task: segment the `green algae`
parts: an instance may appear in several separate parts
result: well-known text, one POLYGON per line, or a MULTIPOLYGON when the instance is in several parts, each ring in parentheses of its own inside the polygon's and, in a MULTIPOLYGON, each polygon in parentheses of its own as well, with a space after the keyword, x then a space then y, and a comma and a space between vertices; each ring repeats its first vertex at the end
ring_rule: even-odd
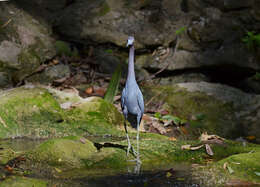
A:
POLYGON ((30 178, 18 176, 11 176, 4 180, 5 181, 0 182, 0 187, 8 187, 6 186, 11 187, 47 187, 47 182, 37 179, 30 178))
POLYGON ((104 2, 100 8, 99 14, 97 15, 102 16, 104 16, 108 13, 110 12, 110 8, 107 2, 105 0, 104 2))

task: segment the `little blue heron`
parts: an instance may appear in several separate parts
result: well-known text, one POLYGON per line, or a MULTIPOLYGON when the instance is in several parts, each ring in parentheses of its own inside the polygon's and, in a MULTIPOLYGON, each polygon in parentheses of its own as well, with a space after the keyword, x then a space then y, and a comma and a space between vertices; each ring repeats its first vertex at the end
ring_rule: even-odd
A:
POLYGON ((140 90, 135 78, 134 63, 134 38, 133 36, 129 36, 127 42, 127 47, 130 47, 129 54, 128 71, 127 78, 124 89, 123 88, 121 99, 121 105, 123 113, 125 120, 129 121, 132 127, 137 128, 137 152, 135 152, 130 142, 130 140, 128 134, 126 122, 124 124, 128 143, 127 156, 128 156, 130 149, 131 149, 136 157, 136 162, 142 162, 140 161, 139 148, 139 127, 144 111, 144 105, 143 96, 140 90))

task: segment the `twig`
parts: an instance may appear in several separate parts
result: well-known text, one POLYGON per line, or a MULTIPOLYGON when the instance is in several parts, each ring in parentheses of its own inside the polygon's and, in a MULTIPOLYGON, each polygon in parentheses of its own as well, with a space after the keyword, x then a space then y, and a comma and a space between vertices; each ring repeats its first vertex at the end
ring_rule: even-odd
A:
MULTIPOLYGON (((8 21, 1 26, 3 28, 7 26, 12 20, 13 19, 9 19, 8 21)), ((1 1, 2 0, 0 0, 0 1, 1 1)))
MULTIPOLYGON (((171 61, 170 61, 165 65, 167 66, 165 66, 153 74, 147 78, 142 80, 140 80, 140 82, 143 81, 150 80, 152 79, 157 75, 162 72, 169 66, 171 61)), ((176 43, 173 54, 173 59, 179 46, 179 44, 178 35, 177 38, 176 43)), ((169 50, 166 51, 168 52, 164 55, 163 56, 162 58, 165 59, 169 54, 169 50)), ((153 54, 154 56, 154 53, 153 54)))
POLYGON ((162 92, 161 92, 157 94, 150 99, 145 105, 147 107, 154 99, 155 98, 159 96, 162 92))
POLYGON ((0 124, 1 122, 6 129, 7 127, 7 126, 3 119, 2 119, 0 115, 0 124))

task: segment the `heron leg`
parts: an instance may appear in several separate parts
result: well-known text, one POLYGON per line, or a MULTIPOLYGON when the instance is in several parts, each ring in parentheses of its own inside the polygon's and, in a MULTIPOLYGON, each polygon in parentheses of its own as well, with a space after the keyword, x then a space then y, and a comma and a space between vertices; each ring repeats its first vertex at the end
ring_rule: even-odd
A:
POLYGON ((133 153, 135 157, 137 153, 136 152, 133 148, 131 144, 127 129, 126 121, 124 121, 124 125, 127 139, 128 144, 127 153, 127 158, 131 149, 132 153, 133 151, 133 153))
POLYGON ((139 114, 137 117, 137 139, 136 137, 137 143, 137 150, 136 161, 140 163, 141 163, 139 151, 139 130, 141 117, 139 114))

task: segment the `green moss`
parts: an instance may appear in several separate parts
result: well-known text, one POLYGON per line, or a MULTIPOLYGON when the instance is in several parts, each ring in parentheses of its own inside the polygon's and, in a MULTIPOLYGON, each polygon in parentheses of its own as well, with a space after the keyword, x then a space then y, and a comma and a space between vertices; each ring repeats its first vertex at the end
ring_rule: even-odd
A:
POLYGON ((258 151, 254 152, 250 152, 237 154, 232 155, 226 158, 215 163, 210 164, 210 165, 198 168, 197 168, 193 171, 194 177, 198 179, 209 186, 225 186, 226 183, 234 179, 238 181, 248 181, 252 186, 256 186, 258 185, 255 185, 260 183, 260 179, 258 175, 256 173, 260 171, 260 164, 259 162, 260 152, 258 147, 258 151))
MULTIPOLYGON (((211 96, 205 94, 200 92, 187 92, 184 88, 174 87, 161 86, 155 87, 145 87, 145 92, 150 94, 146 95, 147 101, 153 95, 160 95, 159 99, 165 101, 166 103, 163 107, 167 110, 173 115, 190 122, 190 129, 187 129, 196 136, 202 131, 206 131, 211 134, 217 134, 222 136, 231 138, 239 136, 241 132, 237 126, 238 123, 234 115, 233 104, 231 103, 224 103, 211 96), (205 119, 201 120, 194 121, 194 117, 199 115, 203 115, 205 119)), ((154 102, 157 102, 156 97, 154 102)))
POLYGON ((260 151, 253 153, 245 153, 233 155, 229 157, 218 162, 217 163, 216 165, 220 172, 225 172, 228 177, 228 178, 232 178, 244 180, 254 182, 260 182, 260 177, 256 175, 255 171, 256 172, 260 172, 260 164, 259 160, 260 156, 260 151), (223 171, 223 164, 227 162, 229 167, 231 167, 234 171, 235 172, 231 174, 227 171, 223 171))
POLYGON ((18 176, 12 176, 10 177, 9 177, 0 183, 0 187, 47 187, 47 182, 41 180, 24 177, 18 176))
POLYGON ((107 2, 105 1, 102 5, 101 7, 98 15, 101 16, 103 16, 107 14, 110 10, 110 8, 107 2))
POLYGON ((89 157, 96 152, 96 148, 93 144, 93 143, 85 139, 83 144, 80 140, 79 141, 80 137, 67 137, 65 138, 48 140, 40 145, 35 149, 34 150, 27 153, 27 158, 28 158, 37 162, 43 163, 47 163, 52 166, 57 166, 68 169, 69 168, 78 168, 82 167, 82 159, 85 159, 89 157))
POLYGON ((0 115, 7 126, 7 129, 2 123, 0 126, 0 137, 4 138, 22 136, 26 136, 36 138, 40 138, 57 137, 69 135, 99 135, 101 136, 111 134, 116 136, 124 134, 120 130, 123 120, 122 116, 113 105, 108 103, 101 99, 92 99, 86 102, 86 100, 76 108, 68 110, 64 110, 60 108, 60 104, 56 101, 55 97, 48 92, 48 90, 41 88, 36 88, 28 89, 21 87, 2 93, 0 104, 0 115))

